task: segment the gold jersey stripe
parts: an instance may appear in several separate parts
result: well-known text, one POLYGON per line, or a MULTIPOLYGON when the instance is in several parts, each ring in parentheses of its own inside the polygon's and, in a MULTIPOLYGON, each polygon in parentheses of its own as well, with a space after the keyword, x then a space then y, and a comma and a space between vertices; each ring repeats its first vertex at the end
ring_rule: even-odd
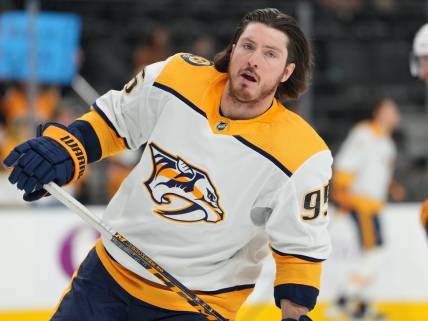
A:
POLYGON ((56 126, 50 126, 45 129, 42 135, 50 138, 54 140, 66 149, 68 153, 71 157, 74 164, 74 174, 72 178, 68 183, 68 184, 73 182, 80 178, 83 174, 85 170, 87 163, 87 155, 85 149, 80 141, 70 133, 63 129, 56 126))
MULTIPOLYGON (((111 258, 106 251, 100 239, 96 244, 96 251, 103 265, 116 282, 131 295, 140 300, 161 308, 178 311, 197 311, 186 300, 178 295, 167 287, 147 280, 128 270, 111 258)), ((215 294, 202 294, 198 291, 196 292, 198 296, 224 317, 231 321, 235 319, 236 314, 238 310, 252 291, 254 289, 250 288, 228 292, 215 294)))
POLYGON ((292 256, 285 256, 272 252, 274 258, 276 263, 276 273, 275 286, 283 284, 297 284, 311 286, 320 289, 320 279, 321 275, 322 263, 320 262, 312 262, 305 260, 292 256))
POLYGON ((357 195, 352 195, 351 198, 351 202, 352 208, 353 208, 360 214, 369 216, 378 215, 384 206, 384 203, 380 201, 368 197, 357 195))
POLYGON ((86 121, 91 125, 95 132, 98 138, 101 148, 102 153, 101 158, 102 159, 115 154, 122 151, 126 149, 126 145, 124 139, 120 137, 118 137, 114 131, 104 120, 96 111, 91 108, 91 111, 78 118, 78 120, 86 121))

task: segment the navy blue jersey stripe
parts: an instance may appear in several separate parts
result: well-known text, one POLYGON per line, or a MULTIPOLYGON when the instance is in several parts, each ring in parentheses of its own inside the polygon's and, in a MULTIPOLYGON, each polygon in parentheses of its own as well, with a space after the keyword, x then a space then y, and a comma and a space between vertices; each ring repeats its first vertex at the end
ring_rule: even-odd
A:
POLYGON ((375 244, 379 246, 383 245, 383 239, 381 231, 381 223, 379 217, 379 215, 374 215, 372 219, 373 219, 373 224, 375 229, 374 234, 375 232, 375 244))
POLYGON ((325 260, 326 259, 319 259, 306 256, 302 255, 294 254, 289 254, 278 251, 271 247, 272 251, 281 256, 292 256, 306 261, 313 262, 321 262, 325 260))
POLYGON ((284 299, 290 300, 294 303, 307 307, 310 312, 315 306, 319 292, 317 288, 311 286, 300 284, 282 284, 274 287, 274 293, 275 303, 277 307, 281 308, 281 300, 284 299))
POLYGON ((269 160, 288 176, 291 177, 293 173, 288 169, 278 160, 268 153, 256 146, 251 143, 242 137, 238 135, 233 136, 242 143, 260 154, 269 160))
POLYGON ((379 218, 377 214, 372 215, 372 227, 374 228, 371 228, 366 231, 363 230, 362 222, 360 220, 360 214, 355 209, 351 209, 351 217, 356 225, 357 227, 359 239, 360 248, 364 249, 365 247, 365 242, 364 244, 365 237, 364 233, 366 232, 372 234, 374 238, 375 242, 374 242, 373 246, 380 246, 383 244, 383 240, 382 236, 380 223, 379 218))
POLYGON ((359 242, 361 248, 364 246, 363 241, 363 236, 362 227, 360 223, 358 215, 355 210, 351 210, 351 217, 353 220, 353 221, 357 227, 358 232, 359 242))
POLYGON ((177 98, 182 101, 194 110, 204 117, 207 118, 206 113, 199 108, 186 98, 176 91, 170 87, 164 85, 157 82, 156 81, 153 85, 153 86, 168 92, 175 96, 177 98))
POLYGON ((97 136, 92 126, 86 121, 80 120, 76 120, 69 126, 73 134, 73 129, 77 130, 80 134, 82 138, 81 142, 85 149, 86 153, 88 157, 88 163, 94 162, 100 159, 102 155, 101 145, 97 136))
POLYGON ((123 138, 127 149, 131 149, 130 148, 127 142, 126 138, 120 136, 120 135, 114 126, 102 110, 97 105, 95 101, 93 104, 93 106, 95 110, 103 119, 107 124, 115 133, 119 138, 123 138))
POLYGON ((212 295, 230 292, 243 290, 246 289, 250 289, 255 287, 255 284, 249 284, 245 285, 242 285, 226 288, 221 289, 212 291, 193 291, 194 293, 199 294, 207 294, 212 295))

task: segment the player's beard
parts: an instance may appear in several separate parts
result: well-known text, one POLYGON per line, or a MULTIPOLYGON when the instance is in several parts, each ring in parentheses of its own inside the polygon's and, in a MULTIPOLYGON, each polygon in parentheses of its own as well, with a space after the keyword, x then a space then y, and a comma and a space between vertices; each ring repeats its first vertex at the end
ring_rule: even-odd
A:
POLYGON ((281 83, 282 76, 275 81, 272 86, 266 85, 261 89, 260 94, 253 98, 251 92, 247 89, 240 89, 234 80, 230 77, 229 88, 229 95, 232 100, 240 104, 244 104, 250 106, 255 106, 262 101, 267 97, 275 93, 278 87, 281 83))

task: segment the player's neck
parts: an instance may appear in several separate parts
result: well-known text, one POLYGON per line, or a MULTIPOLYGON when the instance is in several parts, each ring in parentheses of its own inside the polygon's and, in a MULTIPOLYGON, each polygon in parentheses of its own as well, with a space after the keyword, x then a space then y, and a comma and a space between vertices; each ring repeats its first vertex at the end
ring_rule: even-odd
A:
POLYGON ((246 120, 255 118, 266 112, 272 105, 274 95, 267 96, 262 99, 254 101, 246 102, 241 101, 232 95, 231 96, 230 91, 228 85, 226 85, 221 100, 220 111, 223 116, 233 120, 246 120))
POLYGON ((372 123, 373 125, 374 130, 379 134, 381 135, 385 135, 390 136, 393 130, 393 129, 385 123, 380 120, 376 119, 374 119, 372 123))

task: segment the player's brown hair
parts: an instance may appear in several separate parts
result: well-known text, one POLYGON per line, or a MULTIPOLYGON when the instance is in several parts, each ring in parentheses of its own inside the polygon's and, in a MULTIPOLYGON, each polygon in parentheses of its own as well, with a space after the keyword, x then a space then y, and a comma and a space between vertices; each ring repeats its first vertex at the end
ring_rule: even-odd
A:
POLYGON ((230 57, 232 50, 232 46, 237 43, 248 24, 256 22, 261 23, 285 33, 290 40, 287 47, 288 55, 286 64, 293 63, 297 66, 288 80, 280 84, 275 95, 279 99, 297 99, 308 87, 311 79, 313 60, 312 51, 308 41, 294 18, 274 8, 266 8, 264 9, 257 9, 245 15, 238 25, 235 31, 231 42, 225 49, 215 55, 214 60, 214 64, 216 69, 221 72, 227 72, 229 67, 230 57))

